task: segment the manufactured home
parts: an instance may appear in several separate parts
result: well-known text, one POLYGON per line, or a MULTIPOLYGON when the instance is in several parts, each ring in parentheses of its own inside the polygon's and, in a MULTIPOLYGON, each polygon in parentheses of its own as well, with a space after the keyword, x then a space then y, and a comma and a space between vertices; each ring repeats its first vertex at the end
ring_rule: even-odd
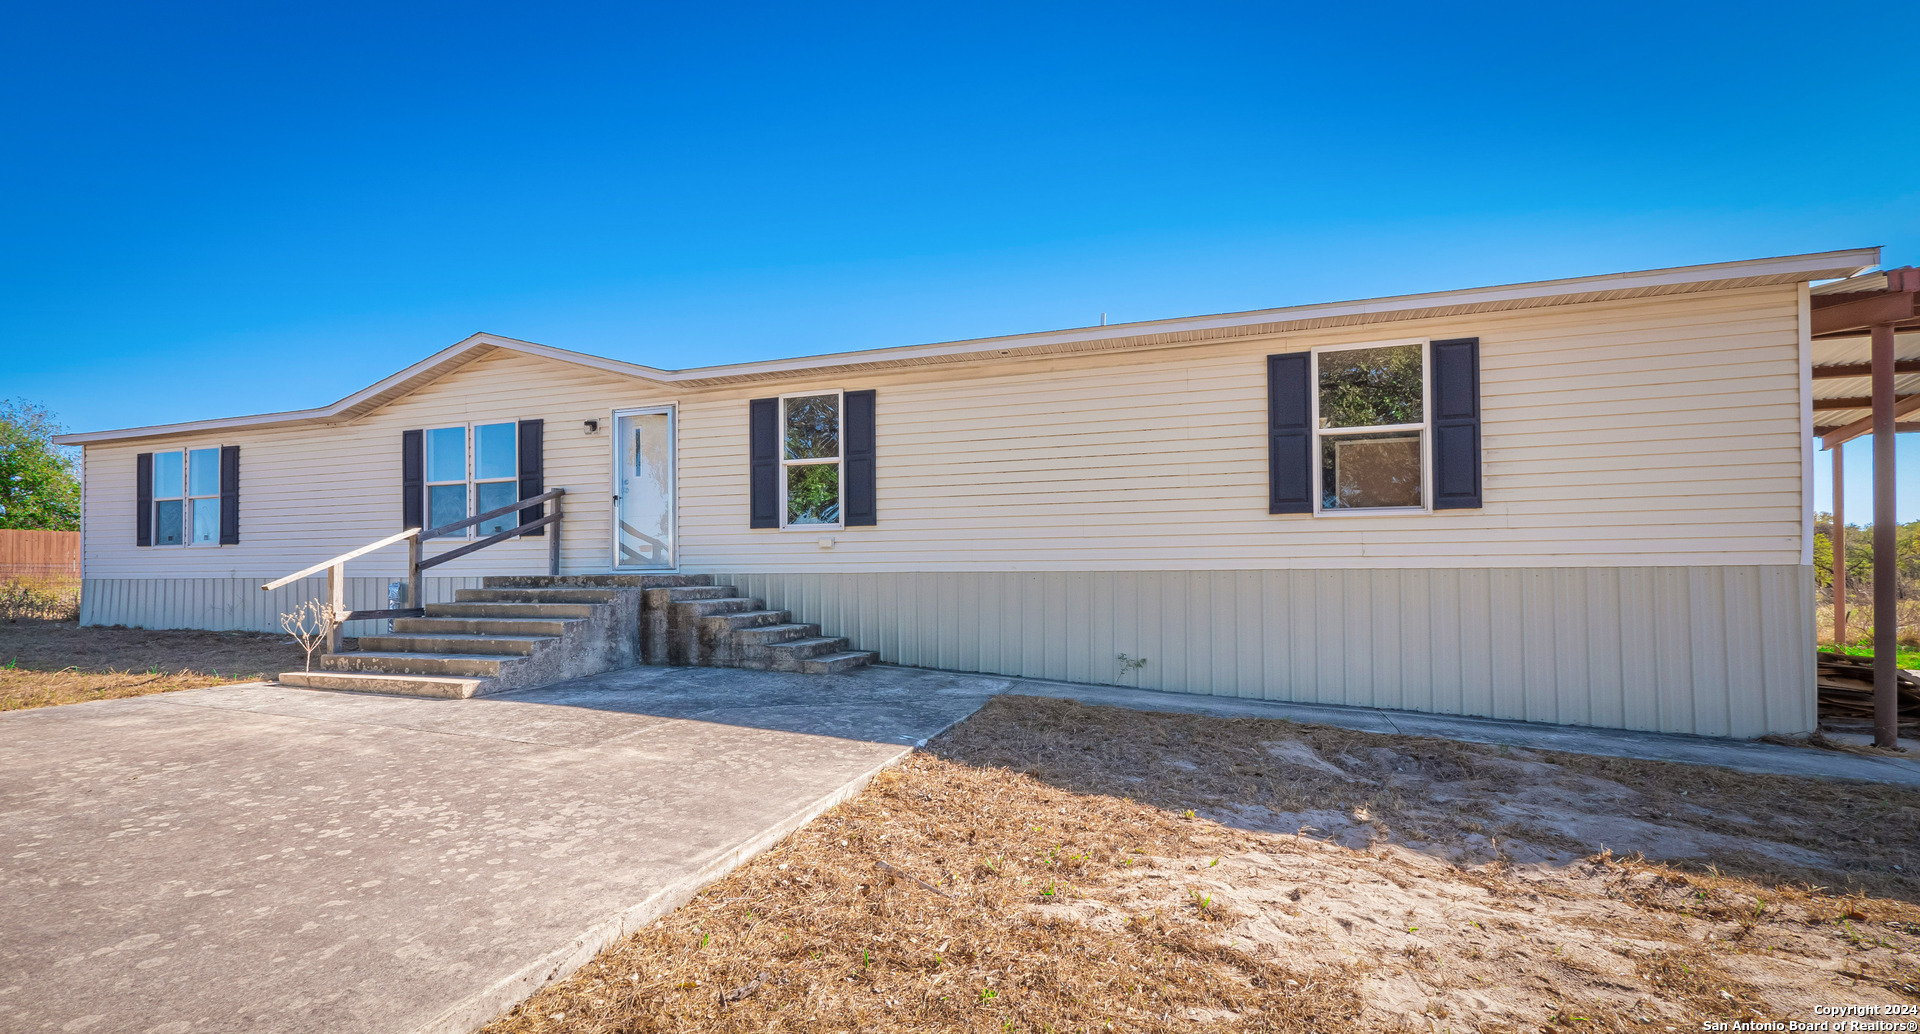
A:
MULTIPOLYGON (((466 527, 345 560, 339 593, 359 613, 435 604, 512 576, 683 575, 733 589, 886 663, 1210 694, 1726 736, 1806 732, 1815 726, 1811 477, 1820 421, 1851 416, 1815 405, 1815 292, 1878 266, 1876 248, 667 371, 483 333, 327 406, 62 437, 84 448, 84 624, 272 630, 297 601, 328 592, 319 574, 263 592, 262 585, 412 528, 466 527), (475 523, 472 518, 539 497, 549 501, 475 523)), ((378 637, 385 621, 356 619, 345 633, 378 637)))

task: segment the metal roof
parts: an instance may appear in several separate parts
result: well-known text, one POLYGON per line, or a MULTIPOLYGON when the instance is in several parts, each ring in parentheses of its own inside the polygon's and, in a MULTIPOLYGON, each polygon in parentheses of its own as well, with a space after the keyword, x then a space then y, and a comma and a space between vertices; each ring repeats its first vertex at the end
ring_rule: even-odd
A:
MULTIPOLYGON (((1813 338, 1813 388, 1815 433, 1823 436, 1871 416, 1871 377, 1866 368, 1871 361, 1871 339, 1867 329, 1813 338)), ((1896 371, 1894 387, 1896 398, 1920 394, 1920 329, 1900 329, 1894 334, 1896 371)), ((1889 290, 1888 271, 1877 271, 1812 286, 1817 302, 1844 301, 1848 295, 1872 296, 1889 290)))

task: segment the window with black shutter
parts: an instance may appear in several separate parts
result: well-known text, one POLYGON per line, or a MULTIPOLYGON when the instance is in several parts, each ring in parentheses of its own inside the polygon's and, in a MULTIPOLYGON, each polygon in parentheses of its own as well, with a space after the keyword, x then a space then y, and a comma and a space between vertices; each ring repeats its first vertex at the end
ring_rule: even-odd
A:
POLYGON ((1482 502, 1478 338, 1342 344, 1268 357, 1270 513, 1384 513, 1481 507, 1482 502))

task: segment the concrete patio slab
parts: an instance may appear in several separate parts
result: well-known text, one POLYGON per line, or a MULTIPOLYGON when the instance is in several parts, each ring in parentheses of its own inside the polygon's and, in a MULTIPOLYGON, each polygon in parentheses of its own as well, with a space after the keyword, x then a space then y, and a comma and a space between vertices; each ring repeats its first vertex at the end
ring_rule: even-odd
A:
POLYGON ((897 669, 819 676, 709 669, 636 668, 492 698, 447 701, 246 685, 39 709, 0 718, 0 1029, 185 1034, 209 1031, 468 1031, 667 910, 858 788, 917 744, 971 713, 1010 680, 897 669))

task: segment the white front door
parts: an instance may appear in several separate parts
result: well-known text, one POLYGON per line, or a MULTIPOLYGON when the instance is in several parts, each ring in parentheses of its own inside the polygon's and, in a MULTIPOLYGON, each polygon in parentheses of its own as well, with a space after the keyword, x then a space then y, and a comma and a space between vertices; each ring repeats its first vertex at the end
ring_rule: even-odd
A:
POLYGON ((674 410, 672 406, 614 412, 614 505, 613 566, 617 569, 642 570, 669 570, 676 567, 675 459, 674 410))

